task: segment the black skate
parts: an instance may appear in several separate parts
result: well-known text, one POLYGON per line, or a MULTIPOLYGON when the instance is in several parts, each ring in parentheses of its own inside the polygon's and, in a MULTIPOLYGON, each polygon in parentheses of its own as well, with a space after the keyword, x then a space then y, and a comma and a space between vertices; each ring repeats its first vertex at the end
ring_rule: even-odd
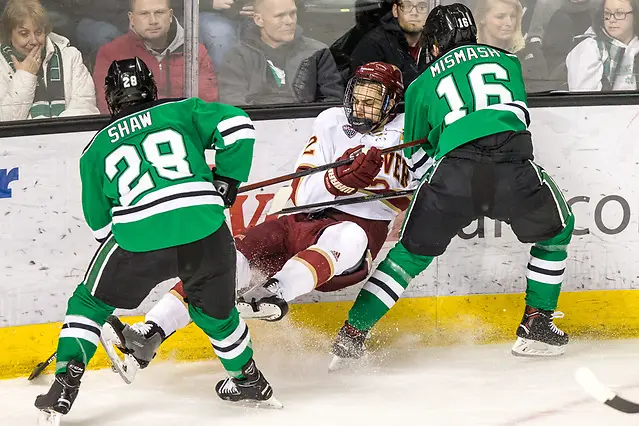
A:
POLYGON ((564 318, 563 312, 555 312, 548 310, 542 310, 526 306, 524 314, 516 333, 518 337, 511 351, 513 355, 518 356, 540 357, 557 356, 562 355, 569 340, 568 335, 558 328, 552 321, 556 318, 564 318))
POLYGON ((112 368, 119 373, 123 380, 128 384, 132 383, 138 370, 146 368, 154 357, 158 348, 165 339, 163 330, 156 324, 152 322, 138 323, 131 326, 120 321, 118 317, 112 315, 108 317, 101 336, 101 341, 112 363, 112 368), (123 358, 115 351, 114 346, 123 354, 123 358))
POLYGON ((329 371, 334 371, 338 369, 343 365, 345 360, 350 359, 359 359, 365 354, 365 348, 364 344, 368 334, 368 330, 362 331, 355 328, 346 321, 345 323, 339 331, 335 341, 333 344, 331 352, 334 356, 329 366, 329 371))
POLYGON ((237 308, 243 319, 259 319, 267 321, 277 321, 283 318, 287 313, 289 309, 288 303, 282 297, 279 281, 277 279, 271 278, 264 283, 256 285, 248 290, 239 297, 237 301, 237 308))
POLYGON ((215 389, 219 397, 223 400, 255 407, 274 408, 282 408, 282 404, 274 397, 272 388, 261 372, 256 366, 255 362, 252 358, 242 369, 242 373, 246 379, 241 380, 229 377, 217 383, 215 389))
POLYGON ((53 383, 48 393, 36 396, 35 405, 42 413, 40 424, 56 426, 60 424, 61 415, 67 414, 70 410, 77 396, 82 377, 85 371, 85 365, 79 361, 71 360, 67 366, 67 371, 56 375, 53 383))

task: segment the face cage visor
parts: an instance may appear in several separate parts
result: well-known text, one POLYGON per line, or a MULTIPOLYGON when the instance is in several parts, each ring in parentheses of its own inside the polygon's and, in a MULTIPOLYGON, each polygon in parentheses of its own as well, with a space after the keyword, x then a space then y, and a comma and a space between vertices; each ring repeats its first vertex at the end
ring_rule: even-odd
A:
POLYGON ((344 98, 344 108, 348 121, 353 128, 360 133, 368 133, 378 129, 386 120, 389 115, 391 107, 390 103, 391 97, 386 86, 380 82, 359 77, 353 77, 348 82, 344 98))

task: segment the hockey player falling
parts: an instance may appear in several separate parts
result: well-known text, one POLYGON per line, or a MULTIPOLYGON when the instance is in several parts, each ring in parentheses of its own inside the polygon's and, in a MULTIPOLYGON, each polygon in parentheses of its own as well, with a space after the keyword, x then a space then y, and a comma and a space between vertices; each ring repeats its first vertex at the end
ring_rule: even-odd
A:
MULTIPOLYGON (((387 236, 391 221, 410 204, 407 197, 331 208, 311 213, 298 213, 262 223, 236 236, 238 263, 238 288, 249 286, 251 269, 258 270, 270 277, 242 294, 237 306, 243 317, 277 320, 287 313, 289 301, 312 290, 332 291, 356 284, 367 278, 372 259, 379 253, 387 236)), ((394 108, 403 95, 402 75, 397 67, 379 62, 364 65, 357 69, 346 90, 344 108, 331 108, 321 113, 314 122, 312 136, 297 161, 296 170, 322 165, 355 155, 353 164, 293 181, 292 202, 301 205, 337 199, 357 192, 367 194, 375 190, 402 190, 417 181, 430 164, 426 155, 419 163, 406 162, 401 152, 387 154, 382 158, 378 150, 401 144, 404 124, 403 114, 395 115, 394 108), (366 153, 360 152, 362 147, 370 149, 366 153)), ((162 341, 178 329, 187 326, 190 320, 185 306, 182 285, 178 284, 147 313, 145 322, 131 326, 121 323, 115 316, 108 319, 117 334, 116 343, 143 367, 147 366, 162 341)), ((126 380, 132 380, 136 370, 129 364, 126 380)))
POLYGON ((182 279, 190 317, 209 337, 222 364, 231 377, 220 381, 214 388, 221 399, 233 401, 252 400, 274 406, 281 406, 273 396, 272 388, 255 365, 248 328, 235 309, 236 253, 232 236, 225 222, 224 209, 233 203, 239 182, 248 180, 255 140, 254 127, 243 110, 228 105, 205 102, 196 98, 181 100, 157 100, 157 88, 152 75, 142 60, 136 58, 112 62, 105 80, 105 95, 114 121, 95 135, 80 159, 83 211, 88 224, 101 244, 89 266, 86 276, 70 298, 58 344, 55 380, 47 394, 39 395, 35 402, 49 424, 59 424, 60 416, 69 412, 78 393, 81 379, 86 366, 95 353, 103 324, 116 308, 136 308, 158 283, 177 276, 182 279), (206 149, 216 149, 216 169, 213 173, 206 163, 204 153, 206 149))
POLYGON ((533 243, 527 268, 526 306, 511 353, 526 356, 549 356, 562 354, 569 337, 554 325, 553 318, 563 315, 555 312, 566 265, 567 251, 574 225, 574 218, 559 189, 547 173, 534 162, 531 135, 527 130, 530 120, 520 62, 514 54, 476 43, 476 25, 467 6, 457 4, 435 7, 428 16, 422 35, 422 43, 436 59, 410 86, 405 95, 405 139, 409 141, 427 137, 429 141, 416 150, 436 160, 420 183, 407 214, 400 235, 400 240, 390 251, 360 292, 333 346, 334 362, 339 363, 340 358, 357 358, 363 355, 366 334, 396 302, 411 280, 428 267, 435 257, 444 253, 453 236, 474 219, 484 216, 507 222, 522 243, 533 243))

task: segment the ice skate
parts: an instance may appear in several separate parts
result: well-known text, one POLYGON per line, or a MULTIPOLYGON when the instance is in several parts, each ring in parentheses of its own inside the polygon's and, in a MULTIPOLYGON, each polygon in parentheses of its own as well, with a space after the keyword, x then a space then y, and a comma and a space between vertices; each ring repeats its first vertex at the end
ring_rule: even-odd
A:
POLYGON ((282 297, 279 280, 272 278, 263 283, 259 284, 249 289, 238 298, 237 304, 237 308, 241 316, 245 319, 259 319, 267 321, 277 321, 283 318, 287 313, 289 308, 288 304, 282 297))
POLYGON ((146 368, 155 355, 157 350, 165 338, 162 329, 152 322, 134 324, 133 326, 123 323, 115 316, 109 316, 105 325, 100 339, 112 363, 113 369, 118 372, 124 381, 128 384, 132 383, 138 370, 146 368), (116 347, 124 356, 122 358, 115 349, 116 347))
POLYGON ((339 331, 331 351, 333 357, 329 365, 329 371, 335 371, 342 368, 349 363, 349 360, 355 360, 361 358, 365 352, 365 348, 364 344, 369 330, 361 331, 352 326, 346 321, 345 323, 339 331))
POLYGON ((512 354, 516 356, 541 357, 557 356, 562 355, 569 340, 568 335, 558 328, 553 322, 554 319, 564 317, 563 313, 558 311, 542 310, 526 306, 524 314, 516 333, 518 337, 512 349, 512 354))
POLYGON ((241 380, 229 377, 217 383, 215 389, 218 395, 221 399, 242 405, 259 408, 283 408, 282 404, 274 397, 272 388, 259 369, 255 366, 255 362, 252 358, 247 365, 242 368, 242 373, 246 379, 241 380))
POLYGON ((41 412, 38 424, 42 426, 56 426, 60 424, 61 416, 67 414, 70 410, 77 396, 82 377, 85 370, 85 364, 74 360, 70 360, 67 366, 67 371, 56 375, 55 379, 48 393, 36 396, 35 405, 41 412))

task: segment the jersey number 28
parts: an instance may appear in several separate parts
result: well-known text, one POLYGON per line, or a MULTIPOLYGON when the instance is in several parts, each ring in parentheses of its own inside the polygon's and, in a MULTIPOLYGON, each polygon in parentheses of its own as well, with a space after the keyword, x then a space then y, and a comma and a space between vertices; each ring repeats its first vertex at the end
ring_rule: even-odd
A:
MULTIPOLYGON (((498 98, 498 103, 506 103, 513 102, 513 96, 509 89, 499 82, 491 83, 486 82, 485 76, 492 75, 495 80, 509 81, 508 71, 500 65, 495 63, 477 64, 467 75, 468 83, 471 90, 474 102, 474 111, 488 108, 490 98, 498 98)), ((445 98, 451 110, 445 117, 445 124, 449 125, 468 114, 468 109, 465 104, 453 74, 450 74, 440 80, 437 86, 436 91, 439 98, 445 98)))
POLYGON ((121 145, 105 158, 105 172, 110 181, 114 180, 120 171, 117 166, 124 160, 125 164, 124 171, 118 176, 118 189, 121 206, 128 206, 135 198, 156 186, 148 170, 142 175, 141 170, 143 159, 152 165, 160 177, 171 180, 187 178, 192 176, 190 165, 186 159, 187 155, 186 149, 182 135, 173 129, 167 129, 148 134, 141 143, 143 158, 133 145, 121 145))

